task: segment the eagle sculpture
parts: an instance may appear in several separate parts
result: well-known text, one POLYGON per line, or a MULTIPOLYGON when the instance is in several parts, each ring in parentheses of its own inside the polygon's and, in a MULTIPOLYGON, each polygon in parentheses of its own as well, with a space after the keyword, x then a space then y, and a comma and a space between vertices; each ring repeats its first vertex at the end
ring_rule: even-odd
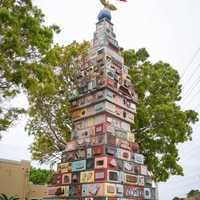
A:
POLYGON ((104 7, 112 11, 117 10, 117 8, 112 4, 108 1, 106 0, 101 0, 99 1, 103 4, 101 5, 104 5, 104 7))

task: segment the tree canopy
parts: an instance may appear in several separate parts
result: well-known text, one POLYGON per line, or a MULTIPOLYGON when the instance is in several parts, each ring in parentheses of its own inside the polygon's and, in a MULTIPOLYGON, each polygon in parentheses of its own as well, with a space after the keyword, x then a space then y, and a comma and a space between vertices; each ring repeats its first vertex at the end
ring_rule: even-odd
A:
POLYGON ((175 197, 171 200, 185 200, 183 198, 175 197))
POLYGON ((33 5, 31 0, 0 0, 0 133, 5 132, 24 110, 18 107, 14 108, 4 103, 14 98, 18 93, 36 89, 37 82, 39 82, 43 79, 48 79, 47 70, 41 63, 41 59, 50 48, 53 41, 53 32, 58 32, 59 30, 57 26, 47 26, 43 25, 44 17, 40 9, 33 5))
POLYGON ((183 170, 179 163, 179 156, 177 146, 177 144, 183 143, 193 138, 191 137, 192 131, 192 125, 198 120, 196 112, 191 110, 182 110, 178 103, 181 99, 181 92, 180 77, 177 71, 167 63, 160 61, 156 63, 152 63, 148 60, 149 54, 145 49, 141 49, 136 52, 133 50, 124 51, 123 53, 125 61, 125 64, 129 66, 129 73, 135 86, 137 95, 138 93, 139 102, 137 106, 137 114, 132 128, 140 147, 141 152, 146 156, 145 163, 153 174, 156 181, 166 181, 170 175, 183 175, 183 170))
MULTIPOLYGON (((136 137, 136 142, 140 145, 140 150, 146 157, 145 163, 153 174, 155 181, 166 181, 170 175, 183 175, 183 168, 178 164, 179 157, 177 145, 191 139, 192 129, 191 125, 197 121, 197 112, 190 110, 183 111, 177 103, 181 98, 181 89, 179 73, 168 64, 163 62, 152 63, 148 60, 149 54, 145 49, 141 49, 136 52, 133 50, 124 51, 123 54, 125 60, 125 64, 129 66, 129 72, 139 98, 139 102, 137 106, 137 114, 132 127, 136 137)), ((47 63, 55 67, 54 81, 56 80, 52 90, 48 90, 44 87, 40 88, 29 98, 30 106, 30 117, 27 129, 31 135, 35 135, 35 140, 31 148, 33 158, 45 162, 51 160, 52 157, 56 157, 64 147, 70 136, 70 131, 71 119, 69 113, 70 105, 68 101, 70 85, 74 84, 73 79, 80 64, 80 56, 84 57, 87 53, 88 47, 88 43, 73 43, 65 47, 55 47, 46 58, 47 63)))
POLYGON ((200 190, 191 190, 191 191, 187 193, 187 196, 188 198, 198 196, 200 197, 200 190))
POLYGON ((44 169, 41 169, 31 168, 30 172, 29 181, 33 183, 33 184, 37 184, 41 185, 48 184, 53 174, 53 171, 44 169))
POLYGON ((87 54, 87 51, 89 46, 89 42, 84 42, 80 44, 74 42, 66 47, 61 47, 57 45, 48 52, 43 61, 44 65, 51 66, 51 70, 55 73, 53 73, 51 82, 42 83, 37 85, 37 89, 29 95, 29 104, 30 106, 28 114, 29 114, 29 119, 26 127, 29 134, 34 136, 34 141, 31 146, 31 150, 33 159, 39 160, 41 162, 55 161, 59 158, 59 154, 65 147, 66 143, 70 138, 71 117, 70 116, 69 92, 71 87, 74 83, 73 80, 78 70, 80 64, 87 54))

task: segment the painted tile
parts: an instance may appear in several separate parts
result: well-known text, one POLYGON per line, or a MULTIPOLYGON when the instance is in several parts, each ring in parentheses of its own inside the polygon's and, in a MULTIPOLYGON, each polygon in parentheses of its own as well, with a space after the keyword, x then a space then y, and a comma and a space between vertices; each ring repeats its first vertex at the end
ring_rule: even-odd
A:
POLYGON ((131 197, 138 198, 144 198, 144 189, 140 187, 131 186, 125 185, 124 188, 124 195, 125 197, 129 197, 133 198, 131 197))
POLYGON ((124 177, 124 181, 126 184, 137 185, 138 179, 136 175, 126 174, 125 172, 124 177))
POLYGON ((151 199, 151 189, 149 188, 144 188, 144 198, 147 199, 151 199))
POLYGON ((94 171, 84 171, 86 172, 81 172, 80 175, 80 183, 90 183, 94 182, 94 171))
POLYGON ((71 162, 67 162, 69 163, 62 163, 58 165, 58 170, 62 173, 66 173, 71 172, 71 162))
POLYGON ((72 162, 72 172, 81 171, 85 170, 86 168, 86 160, 82 160, 80 161, 76 161, 72 162))
POLYGON ((103 182, 104 180, 104 183, 107 179, 107 170, 105 169, 96 169, 95 172, 95 178, 94 176, 95 182, 103 182))
POLYGON ((107 157, 96 157, 95 160, 95 169, 98 169, 107 168, 107 157))
POLYGON ((108 196, 115 196, 116 194, 116 185, 115 184, 107 183, 105 185, 106 189, 105 190, 105 195, 108 196))
POLYGON ((71 184, 71 173, 66 173, 68 174, 62 174, 62 184, 71 184))

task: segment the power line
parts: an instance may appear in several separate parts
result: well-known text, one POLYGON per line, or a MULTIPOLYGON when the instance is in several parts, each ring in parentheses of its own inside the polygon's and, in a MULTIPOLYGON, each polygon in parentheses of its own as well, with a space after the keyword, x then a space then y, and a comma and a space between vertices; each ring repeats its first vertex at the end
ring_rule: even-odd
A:
POLYGON ((194 110, 196 110, 200 105, 200 103, 199 103, 195 106, 194 110))
POLYGON ((181 74, 182 79, 183 78, 188 68, 194 61, 200 51, 200 48, 198 48, 195 52, 188 64, 186 65, 182 73, 181 74))
MULTIPOLYGON (((197 88, 197 86, 200 82, 200 77, 197 78, 199 79, 194 82, 193 83, 191 87, 189 87, 185 93, 185 95, 183 92, 183 102, 185 102, 185 101, 191 93, 196 86, 197 88)), ((192 64, 199 53, 200 52, 200 48, 198 48, 195 52, 190 61, 183 71, 182 75, 181 76, 183 80, 184 78, 184 76, 189 66, 192 64)), ((188 78, 186 82, 190 82, 190 81, 193 77, 195 74, 195 73, 198 69, 200 65, 200 64, 198 64, 193 71, 189 78, 188 78)))
POLYGON ((184 103, 188 98, 188 96, 189 98, 191 94, 194 90, 199 84, 200 83, 200 79, 198 79, 195 85, 191 88, 190 87, 190 91, 189 89, 185 95, 184 95, 182 103, 184 103))
MULTIPOLYGON (((198 76, 198 77, 193 83, 191 86, 192 87, 189 87, 186 91, 184 96, 184 92, 183 95, 183 99, 185 95, 186 96, 189 91, 193 89, 195 85, 197 85, 200 81, 200 76, 198 76)), ((198 64, 195 69, 194 71, 186 82, 186 83, 190 82, 190 79, 194 76, 196 71, 198 68, 199 66, 200 68, 200 64, 198 64)))
MULTIPOLYGON (((197 97, 200 93, 200 87, 199 89, 192 97, 191 95, 191 99, 190 97, 188 101, 185 101, 187 102, 183 105, 186 106, 190 103, 190 100, 196 98, 196 95, 197 97)), ((184 100, 183 102, 185 102, 184 100)), ((185 98, 185 100, 186 100, 186 99, 185 98)))
MULTIPOLYGON (((197 83, 186 93, 188 93, 187 97, 183 98, 182 105, 185 106, 188 105, 189 101, 185 101, 189 98, 190 101, 191 98, 191 94, 194 90, 199 84, 200 83, 200 79, 198 79, 197 83), (186 102, 185 105, 184 104, 184 102, 186 102)), ((198 95, 200 91, 200 87, 199 89, 192 97, 192 99, 198 95)))
POLYGON ((189 152, 184 152, 187 154, 183 156, 178 155, 180 156, 180 162, 182 162, 186 160, 190 160, 187 158, 191 158, 191 156, 193 156, 197 154, 198 153, 199 155, 199 151, 196 150, 200 150, 200 146, 194 146, 190 149, 189 150, 188 148, 189 152))
MULTIPOLYGON (((193 141, 187 141, 189 142, 193 142, 192 148, 191 146, 190 149, 186 150, 185 149, 183 145, 183 148, 178 147, 180 148, 178 148, 180 160, 180 162, 186 160, 193 155, 199 152, 199 151, 196 150, 200 149, 199 143, 199 139, 198 141, 196 137, 196 140, 193 135, 192 140, 193 141), (184 156, 181 156, 182 155, 184 156)), ((200 123, 196 123, 198 124, 193 128, 193 133, 196 132, 196 129, 197 131, 200 125, 200 123)), ((184 144, 185 143, 181 144, 184 145, 184 144)))

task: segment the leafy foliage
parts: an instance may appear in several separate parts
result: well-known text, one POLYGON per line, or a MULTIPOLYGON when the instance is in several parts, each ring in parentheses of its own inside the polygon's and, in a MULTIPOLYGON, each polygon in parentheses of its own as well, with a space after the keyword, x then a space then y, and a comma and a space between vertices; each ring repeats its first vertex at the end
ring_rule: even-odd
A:
POLYGON ((200 199, 200 191, 198 190, 191 190, 191 191, 187 193, 187 198, 184 198, 174 197, 173 200, 187 200, 188 198, 191 199, 196 200, 200 199))
MULTIPOLYGON (((169 178, 170 174, 175 175, 183 175, 183 169, 178 163, 179 157, 177 148, 177 144, 182 143, 191 139, 192 128, 191 124, 197 122, 197 113, 191 110, 182 111, 180 106, 176 105, 181 98, 181 91, 180 78, 177 71, 172 68, 168 63, 160 62, 153 64, 148 59, 148 52, 143 48, 136 52, 134 50, 124 51, 123 54, 125 62, 130 68, 130 74, 139 97, 139 103, 137 107, 137 115, 132 128, 135 133, 137 142, 139 143, 141 151, 146 157, 145 163, 153 174, 155 181, 165 181, 169 178)), ((30 135, 34 135, 35 140, 31 147, 32 157, 41 162, 54 162, 53 158, 59 159, 59 154, 64 148, 66 143, 70 137, 71 118, 69 113, 70 107, 68 100, 71 86, 75 83, 74 79, 76 72, 84 60, 88 49, 89 44, 85 42, 81 44, 75 42, 70 45, 63 47, 55 46, 47 55, 43 60, 44 65, 49 69, 48 74, 52 78, 37 85, 37 90, 33 90, 29 95, 30 108, 29 113, 30 118, 27 127, 30 135)))
POLYGON ((174 197, 173 200, 185 200, 185 198, 174 197))
POLYGON ((41 185, 48 184, 50 179, 51 179, 52 175, 53 175, 53 171, 44 169, 41 169, 31 168, 30 172, 29 181, 33 183, 33 184, 37 184, 41 185))
POLYGON ((187 193, 187 197, 190 198, 191 197, 200 196, 200 191, 198 190, 191 190, 191 191, 187 193))
POLYGON ((14 197, 14 196, 9 197, 6 195, 2 193, 0 195, 0 200, 19 200, 19 198, 18 197, 14 197))
POLYGON ((49 51, 45 58, 43 59, 44 65, 52 67, 50 72, 51 76, 51 81, 43 82, 37 85, 37 90, 29 94, 29 102, 30 106, 29 113, 29 120, 27 125, 27 129, 30 135, 34 135, 34 141, 31 147, 31 150, 33 159, 39 160, 41 162, 48 162, 49 160, 53 163, 52 158, 59 158, 59 154, 65 147, 66 143, 70 137, 70 133, 71 121, 69 109, 70 109, 68 99, 69 101, 69 93, 71 86, 76 83, 73 81, 77 71, 79 68, 81 63, 84 59, 87 54, 88 46, 89 46, 88 42, 84 42, 80 44, 75 42, 65 47, 60 47, 57 45, 49 51))
POLYGON ((14 98, 19 92, 36 89, 37 83, 41 81, 42 78, 46 79, 47 77, 41 75, 45 74, 46 68, 43 68, 41 64, 41 60, 51 46, 53 37, 53 32, 59 32, 58 27, 54 25, 49 27, 43 25, 44 17, 40 9, 32 5, 31 0, 0 0, 0 132, 6 131, 24 110, 19 108, 13 108, 9 105, 5 105, 5 102, 14 98))
MULTIPOLYGON (((22 114, 26 111, 25 110, 21 108, 22 109, 18 108, 6 108, 2 106, 1 108, 0 106, 0 133, 3 132, 5 132, 13 123, 15 121, 18 119, 18 115, 22 114)), ((1 133, 0 135, 0 140, 1 138, 1 133)), ((0 102, 1 104, 1 100, 0 102)))
POLYGON ((137 113, 135 121, 132 128, 135 133, 136 140, 139 144, 141 151, 146 157, 145 163, 153 174, 156 181, 166 181, 169 177, 170 174, 175 175, 183 175, 183 169, 178 163, 179 158, 177 144, 179 144, 191 140, 192 129, 191 124, 197 122, 197 112, 190 110, 183 111, 177 103, 181 98, 181 91, 180 78, 178 72, 167 63, 162 62, 152 63, 148 60, 149 54, 145 49, 141 49, 136 52, 133 50, 124 51, 123 54, 125 60, 125 64, 129 66, 130 68, 129 72, 131 76, 133 84, 134 84, 139 97, 139 103, 137 106, 137 113))

